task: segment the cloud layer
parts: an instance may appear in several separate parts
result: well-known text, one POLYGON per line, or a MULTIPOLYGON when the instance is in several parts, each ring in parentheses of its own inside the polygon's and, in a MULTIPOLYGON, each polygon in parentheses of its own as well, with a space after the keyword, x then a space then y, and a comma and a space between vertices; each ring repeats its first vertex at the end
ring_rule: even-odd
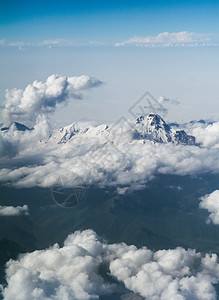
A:
POLYGON ((201 199, 200 208, 206 209, 208 210, 210 214, 209 217, 209 221, 211 221, 215 224, 219 224, 219 190, 216 190, 210 194, 208 194, 202 197, 201 199))
POLYGON ((27 215, 29 214, 28 211, 28 206, 26 205, 22 205, 24 206, 19 206, 15 207, 11 206, 0 206, 0 216, 17 216, 23 214, 27 215))
POLYGON ((11 123, 15 121, 19 122, 23 122, 26 124, 35 124, 36 120, 40 114, 46 114, 54 111, 57 105, 66 101, 70 99, 81 99, 82 97, 81 91, 99 86, 102 82, 95 78, 90 77, 86 75, 69 77, 62 76, 56 75, 50 75, 45 82, 35 81, 27 86, 24 90, 18 89, 6 90, 6 101, 5 106, 3 111, 3 115, 5 122, 11 123))
POLYGON ((182 31, 180 32, 161 32, 156 35, 152 36, 151 35, 145 36, 135 36, 127 40, 121 42, 113 43, 114 44, 104 42, 100 40, 89 40, 82 42, 77 41, 74 39, 65 39, 61 38, 51 39, 47 39, 37 43, 32 41, 9 41, 4 39, 0 39, 0 47, 17 47, 19 50, 32 48, 35 47, 46 47, 50 48, 55 47, 79 47, 104 46, 102 47, 111 46, 119 47, 124 46, 132 46, 155 47, 199 47, 218 46, 218 41, 209 34, 198 33, 194 32, 182 31))
POLYGON ((4 300, 16 300, 20 299, 25 300, 38 299, 42 300, 55 299, 78 299, 82 300, 89 299, 97 299, 100 295, 113 293, 118 283, 112 284, 107 280, 106 273, 117 280, 123 282, 127 289, 149 300, 194 299, 204 300, 205 299, 211 300, 216 299, 216 291, 214 285, 218 283, 219 279, 219 268, 218 259, 216 254, 208 255, 210 254, 202 255, 194 250, 179 248, 154 252, 144 247, 139 249, 133 245, 129 246, 124 243, 118 244, 108 244, 100 239, 93 230, 86 230, 82 232, 78 231, 68 236, 62 248, 57 244, 47 249, 21 255, 17 261, 11 260, 7 263, 6 273, 7 287, 3 290, 4 300), (104 272, 100 272, 101 265, 104 272))
POLYGON ((40 123, 38 129, 30 131, 20 132, 11 129, 7 132, 1 132, 2 148, 4 153, 11 151, 11 160, 5 159, 0 161, 1 165, 0 178, 1 182, 6 182, 18 186, 28 187, 33 186, 51 187, 56 183, 60 175, 68 185, 74 185, 75 173, 83 181, 79 183, 89 185, 96 184, 104 186, 115 186, 118 188, 132 188, 136 189, 144 187, 147 181, 151 179, 158 174, 193 175, 197 175, 205 173, 218 173, 219 167, 219 142, 215 135, 215 131, 218 127, 218 123, 201 126, 201 131, 199 125, 188 125, 188 133, 200 130, 200 134, 197 138, 201 146, 191 146, 168 144, 159 144, 148 141, 140 140, 132 140, 132 132, 127 122, 123 128, 118 124, 109 127, 102 125, 95 127, 80 123, 74 123, 71 125, 53 132, 49 139, 38 140, 43 134, 48 135, 49 130, 40 123))
POLYGON ((134 46, 155 47, 160 47, 189 46, 189 47, 196 46, 206 46, 209 44, 210 40, 209 36, 202 34, 191 32, 185 31, 181 31, 183 32, 176 32, 172 33, 168 32, 164 32, 160 33, 155 36, 151 36, 139 37, 136 36, 127 40, 123 42, 119 42, 114 45, 117 47, 132 45, 134 46))

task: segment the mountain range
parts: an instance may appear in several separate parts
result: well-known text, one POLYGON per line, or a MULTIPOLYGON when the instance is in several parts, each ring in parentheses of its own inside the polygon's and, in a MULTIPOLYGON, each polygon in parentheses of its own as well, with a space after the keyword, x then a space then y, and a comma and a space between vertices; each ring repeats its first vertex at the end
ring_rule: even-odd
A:
POLYGON ((129 137, 129 142, 141 141, 145 142, 148 141, 156 143, 169 143, 189 145, 195 145, 195 137, 187 134, 184 130, 175 130, 169 125, 157 114, 150 114, 145 116, 141 116, 135 119, 133 122, 129 122, 123 130, 123 134, 121 136, 121 127, 119 126, 112 127, 105 125, 82 127, 80 127, 78 123, 74 123, 68 126, 56 130, 50 135, 49 140, 58 143, 65 143, 70 141, 75 136, 81 135, 85 137, 96 137, 102 138, 104 137, 108 139, 112 134, 112 130, 116 136, 116 131, 121 138, 125 137, 129 137))
MULTIPOLYGON (((195 145, 195 137, 187 134, 184 130, 177 130, 175 129, 165 122, 163 118, 157 114, 152 113, 144 116, 140 116, 131 122, 127 122, 126 126, 123 128, 123 132, 121 135, 121 126, 108 126, 103 124, 98 126, 85 125, 80 123, 73 123, 70 125, 61 128, 57 130, 53 130, 48 139, 44 142, 50 142, 60 144, 69 142, 76 136, 80 136, 86 138, 112 139, 112 135, 121 137, 121 139, 128 139, 128 142, 139 142, 168 143, 188 145, 195 145)), ((15 122, 8 127, 1 128, 1 131, 6 132, 10 129, 21 131, 23 132, 33 130, 33 128, 29 128, 22 124, 15 122)))

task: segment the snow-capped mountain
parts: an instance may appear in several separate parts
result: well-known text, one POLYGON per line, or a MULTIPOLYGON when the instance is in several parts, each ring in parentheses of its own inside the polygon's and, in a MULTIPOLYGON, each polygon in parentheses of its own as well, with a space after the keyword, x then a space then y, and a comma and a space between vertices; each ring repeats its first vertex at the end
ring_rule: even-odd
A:
POLYGON ((134 132, 134 136, 133 134, 134 139, 140 139, 149 140, 160 143, 172 143, 177 144, 194 145, 195 143, 195 137, 193 136, 187 135, 185 131, 183 130, 176 130, 174 129, 163 120, 159 115, 155 114, 150 114, 146 116, 141 116, 136 119, 134 123, 135 125, 136 130, 134 132))
MULTIPOLYGON (((110 142, 114 144, 115 140, 121 143, 137 143, 142 142, 165 143, 169 143, 189 145, 195 145, 195 136, 187 135, 184 130, 176 130, 169 125, 157 114, 148 114, 150 115, 140 116, 132 122, 127 122, 127 124, 120 124, 124 126, 122 132, 120 126, 108 126, 104 124, 97 126, 93 126, 86 123, 73 123, 70 125, 52 131, 48 139, 43 139, 42 142, 57 144, 62 144, 72 142, 76 139, 80 139, 81 143, 87 143, 88 139, 97 140, 102 143, 110 142)), ((15 122, 8 127, 2 127, 1 130, 2 134, 10 131, 20 133, 18 132, 34 131, 34 128, 30 128, 20 123, 15 122)))
POLYGON ((3 131, 7 131, 11 129, 13 130, 22 131, 29 131, 34 129, 32 128, 30 128, 26 126, 23 124, 16 122, 13 123, 9 126, 0 128, 2 129, 0 130, 3 131))
POLYGON ((109 127, 107 125, 91 126, 83 126, 83 124, 77 123, 73 123, 73 124, 63 127, 57 130, 53 131, 48 140, 59 144, 65 143, 71 141, 74 136, 81 136, 89 138, 101 138, 102 135, 107 131, 109 127))
MULTIPOLYGON (((124 138, 129 138, 129 142, 136 142, 140 140, 146 140, 158 143, 169 143, 191 145, 195 145, 195 137, 186 134, 185 130, 175 130, 162 119, 159 115, 155 114, 150 114, 148 115, 139 117, 127 127, 124 132, 124 138)), ((104 138, 107 140, 112 134, 112 128, 106 125, 92 126, 83 126, 83 124, 75 123, 62 128, 53 132, 50 136, 49 141, 57 143, 65 143, 70 141, 76 136, 84 137, 89 138, 98 138, 102 139, 104 138)), ((121 132, 117 134, 122 138, 121 132)))

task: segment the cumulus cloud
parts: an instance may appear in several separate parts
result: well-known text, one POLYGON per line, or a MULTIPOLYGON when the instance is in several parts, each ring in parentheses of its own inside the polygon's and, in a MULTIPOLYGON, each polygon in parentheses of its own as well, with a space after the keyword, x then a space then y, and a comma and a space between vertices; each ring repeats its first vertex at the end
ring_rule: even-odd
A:
POLYGON ((15 121, 22 122, 29 124, 34 124, 36 120, 40 114, 46 114, 54 111, 57 105, 64 102, 69 99, 81 99, 82 97, 81 92, 85 90, 90 88, 99 86, 102 82, 95 78, 86 75, 69 77, 62 76, 56 75, 50 75, 45 82, 35 81, 27 86, 24 90, 20 89, 16 89, 6 90, 6 101, 5 106, 3 110, 3 115, 5 122, 11 123, 15 121))
POLYGON ((204 195, 206 196, 201 197, 200 208, 205 209, 207 209, 210 214, 209 217, 209 221, 211 221, 215 224, 219 224, 219 190, 216 190, 210 194, 204 195))
POLYGON ((137 46, 154 47, 159 47, 159 46, 163 47, 184 46, 205 46, 209 45, 210 39, 208 35, 185 31, 181 31, 183 32, 177 32, 173 33, 167 32, 160 33, 155 36, 151 36, 139 37, 136 36, 127 40, 123 42, 116 43, 115 46, 117 47, 131 45, 137 46))
POLYGON ((189 123, 185 125, 185 130, 186 130, 191 134, 196 136, 196 140, 202 147, 209 148, 219 149, 219 122, 210 123, 210 124, 207 122, 204 123, 200 122, 195 122, 193 123, 189 123))
MULTIPOLYGON (((50 187, 54 185, 60 176, 70 185, 74 185, 75 173, 83 180, 82 184, 90 185, 95 184, 103 186, 116 186, 119 193, 125 193, 128 189, 138 189, 144 187, 147 181, 151 180, 156 174, 193 175, 207 173, 218 173, 219 167, 217 142, 212 135, 212 142, 207 148, 203 146, 190 146, 170 144, 160 144, 145 140, 133 140, 132 135, 133 131, 129 128, 113 132, 113 126, 101 125, 97 127, 74 123, 71 125, 53 132, 49 139, 36 142, 36 133, 32 131, 21 133, 1 133, 8 143, 14 140, 15 145, 19 145, 19 150, 14 158, 11 157, 10 161, 6 160, 1 160, 0 180, 17 186, 28 187, 35 186, 50 187), (4 137, 9 134, 8 138, 4 137)), ((207 135, 205 128, 208 132, 208 126, 203 129, 203 136, 207 135)), ((42 132, 43 125, 41 124, 38 135, 42 132)))
POLYGON ((98 273, 98 269, 103 261, 103 246, 93 231, 88 230, 83 232, 77 232, 67 238, 62 248, 56 244, 52 247, 48 249, 34 252, 24 255, 17 261, 9 261, 7 264, 6 277, 7 275, 8 287, 3 291, 4 299, 23 299, 38 299, 42 300, 47 299, 97 299, 99 295, 109 293, 112 288, 109 284, 104 282, 103 278, 98 273))
POLYGON ((0 216, 17 216, 23 214, 27 215, 29 214, 28 211, 28 206, 26 205, 22 205, 24 206, 19 206, 15 207, 11 206, 0 206, 0 216))
POLYGON ((154 253, 146 248, 138 249, 137 248, 131 249, 121 254, 119 258, 114 259, 110 264, 110 268, 111 274, 124 283, 127 289, 131 290, 138 293, 146 299, 150 299, 157 300, 161 299, 165 300, 174 299, 216 299, 216 292, 213 286, 218 280, 219 272, 216 254, 211 256, 207 254, 203 257, 194 250, 186 250, 180 247, 170 250, 160 250, 154 253))
MULTIPOLYGON (((3 290, 3 295, 5 300, 56 299, 96 299, 100 296, 114 292, 118 281, 113 284, 106 281, 106 273, 119 281, 122 281, 127 289, 149 300, 164 299, 162 300, 179 299, 203 299, 213 300, 217 297, 214 285, 218 283, 219 279, 219 269, 218 258, 216 254, 202 254, 191 249, 187 250, 179 247, 175 249, 161 250, 154 252, 144 247, 139 249, 133 245, 129 246, 124 243, 118 244, 109 244, 101 240, 93 230, 86 230, 82 232, 78 231, 68 236, 62 248, 57 244, 47 249, 25 254, 15 261, 11 259, 6 266, 6 275, 7 285, 3 290), (99 271, 101 266, 104 266, 105 274, 99 271)), ((140 299, 134 296, 130 299, 140 299)))

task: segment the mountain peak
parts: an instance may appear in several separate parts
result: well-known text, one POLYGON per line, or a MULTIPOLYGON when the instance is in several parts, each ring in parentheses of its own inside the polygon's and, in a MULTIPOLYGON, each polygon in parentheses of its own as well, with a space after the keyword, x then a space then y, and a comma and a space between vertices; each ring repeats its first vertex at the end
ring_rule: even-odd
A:
MULTIPOLYGON (((140 116, 134 120, 134 126, 129 126, 123 134, 122 138, 125 140, 128 135, 128 140, 135 142, 138 140, 147 140, 158 143, 169 143, 189 145, 195 145, 195 137, 187 135, 185 131, 175 130, 162 119, 162 117, 154 113, 149 114, 140 116), (127 135, 126 137, 125 133, 126 131, 127 135)), ((109 134, 110 136, 110 127, 103 124, 98 126, 93 126, 86 124, 80 124, 74 123, 70 125, 54 131, 50 136, 49 140, 55 143, 66 143, 71 141, 80 136, 80 139, 95 138, 99 139, 103 141, 108 139, 109 134)))
POLYGON ((162 119, 163 118, 159 115, 154 113, 150 113, 150 114, 143 116, 143 115, 138 117, 135 121, 136 124, 138 124, 142 122, 150 124, 152 126, 157 126, 162 125, 167 123, 162 119))
POLYGON ((6 127, 2 127, 1 130, 2 131, 7 131, 11 128, 15 129, 13 130, 24 131, 30 131, 34 129, 35 128, 30 128, 23 124, 17 122, 13 122, 10 126, 6 127))
POLYGON ((195 143, 195 138, 186 134, 185 131, 177 131, 173 129, 170 125, 168 125, 160 115, 153 113, 151 113, 145 116, 141 116, 136 119, 134 123, 136 128, 134 135, 134 139, 142 139, 151 140, 155 142, 162 143, 170 143, 179 144, 194 145, 195 143))

